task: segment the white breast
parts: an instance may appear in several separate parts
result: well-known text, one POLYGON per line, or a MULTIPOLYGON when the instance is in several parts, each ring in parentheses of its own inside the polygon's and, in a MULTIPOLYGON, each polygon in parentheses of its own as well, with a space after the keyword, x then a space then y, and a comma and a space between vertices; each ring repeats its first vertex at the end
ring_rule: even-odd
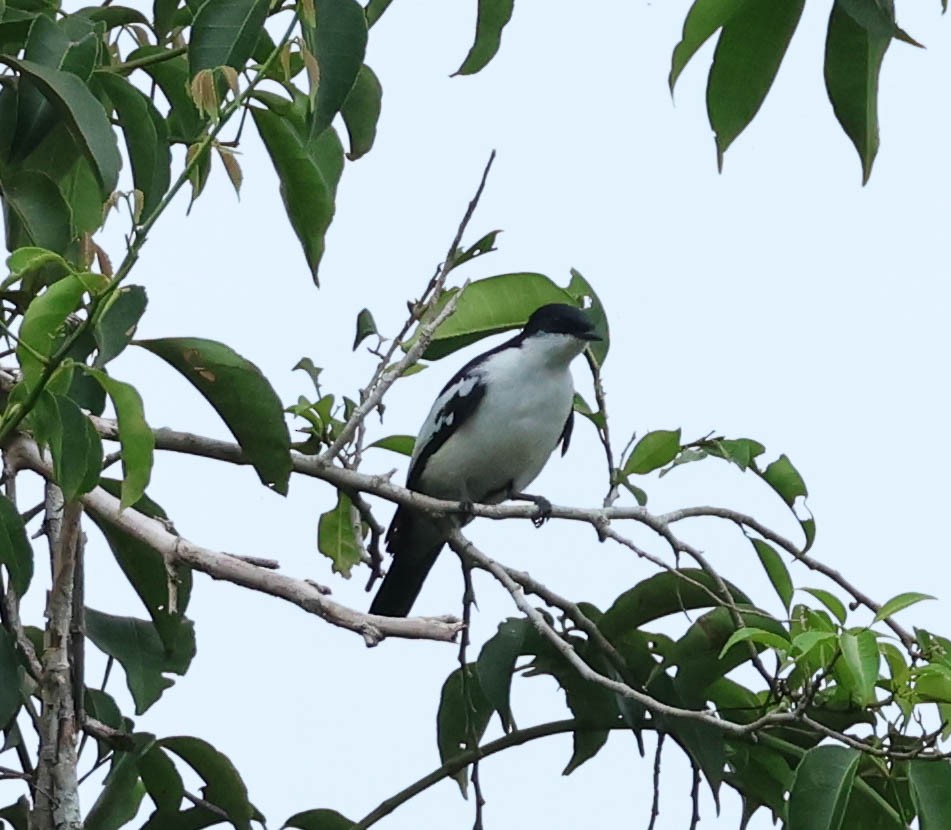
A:
POLYGON ((421 490, 438 497, 479 502, 501 502, 510 486, 516 491, 522 491, 538 476, 557 444, 571 410, 574 390, 569 368, 571 360, 583 350, 585 343, 561 334, 525 340, 520 348, 504 350, 490 357, 483 366, 483 378, 487 383, 486 393, 477 410, 441 448, 428 459, 419 484, 421 490))

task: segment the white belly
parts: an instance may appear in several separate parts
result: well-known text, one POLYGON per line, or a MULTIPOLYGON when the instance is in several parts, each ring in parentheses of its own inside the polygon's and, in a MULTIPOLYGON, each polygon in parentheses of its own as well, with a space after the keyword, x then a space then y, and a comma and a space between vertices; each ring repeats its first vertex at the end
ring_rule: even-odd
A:
POLYGON ((546 368, 527 376, 523 373, 507 377, 503 372, 496 376, 498 381, 490 386, 478 409, 428 461, 420 483, 420 489, 437 497, 478 502, 502 502, 510 486, 515 492, 523 491, 540 473, 557 445, 572 407, 573 383, 567 367, 554 371, 546 368))

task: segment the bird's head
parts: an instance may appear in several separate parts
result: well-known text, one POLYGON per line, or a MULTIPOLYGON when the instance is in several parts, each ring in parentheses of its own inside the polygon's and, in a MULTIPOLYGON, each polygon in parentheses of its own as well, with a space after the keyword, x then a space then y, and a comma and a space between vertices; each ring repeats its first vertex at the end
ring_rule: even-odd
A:
POLYGON ((543 356, 544 362, 553 365, 565 365, 583 352, 589 342, 601 340, 590 317, 582 309, 566 304, 547 304, 539 308, 530 316, 518 338, 523 348, 532 346, 532 350, 543 356))
POLYGON ((523 329, 523 335, 527 337, 546 334, 557 334, 568 335, 583 341, 599 341, 603 339, 596 333, 594 324, 588 315, 580 308, 565 304, 554 303, 541 306, 530 316, 523 329))

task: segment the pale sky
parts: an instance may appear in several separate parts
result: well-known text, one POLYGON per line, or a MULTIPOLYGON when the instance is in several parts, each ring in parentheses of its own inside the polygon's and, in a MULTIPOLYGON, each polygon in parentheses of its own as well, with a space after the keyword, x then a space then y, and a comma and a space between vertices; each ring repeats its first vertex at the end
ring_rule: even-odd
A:
MULTIPOLYGON (((368 60, 384 84, 383 114, 374 151, 344 171, 317 291, 282 210, 275 175, 249 122, 241 148, 245 182, 238 202, 220 166, 187 220, 183 198, 164 216, 130 280, 148 289, 150 303, 138 336, 197 335, 222 340, 258 364, 287 403, 312 391, 308 377, 290 369, 304 355, 323 368, 325 390, 353 397, 374 366, 371 357, 350 352, 356 313, 368 305, 383 332, 395 332, 444 253, 491 149, 499 155, 468 240, 500 227, 499 251, 469 266, 459 279, 525 270, 542 272, 564 285, 573 266, 591 282, 609 310, 613 341, 604 374, 617 449, 633 431, 681 427, 689 439, 716 432, 761 440, 770 458, 787 452, 807 483, 818 530, 815 553, 880 601, 907 589, 935 593, 941 600, 906 611, 902 621, 947 633, 946 475, 951 453, 942 433, 951 413, 944 362, 949 350, 946 218, 951 181, 946 94, 936 79, 949 77, 951 33, 937 3, 899 9, 900 22, 927 50, 895 44, 886 57, 881 90, 882 147, 870 183, 861 188, 861 168, 825 97, 820 64, 827 7, 809 5, 778 78, 759 116, 730 149, 720 176, 703 103, 709 44, 683 74, 673 103, 665 81, 687 4, 605 2, 583 13, 567 2, 518 3, 496 60, 474 78, 449 78, 469 49, 476 3, 398 0, 371 33, 368 60)), ((360 639, 277 601, 197 576, 189 615, 196 620, 199 653, 190 670, 137 724, 138 730, 205 737, 232 759, 273 828, 299 810, 328 806, 355 820, 439 764, 434 721, 442 681, 458 665, 455 645, 390 640, 369 651, 360 639)), ((284 572, 329 584, 337 601, 366 609, 365 571, 342 581, 316 551, 316 518, 336 501, 332 488, 312 480, 294 480, 287 500, 263 489, 252 471, 162 454, 149 489, 185 536, 209 548, 280 559, 284 572)), ((482 764, 486 828, 646 826, 650 808, 651 757, 639 759, 632 737, 618 732, 596 758, 565 779, 559 774, 571 755, 569 736, 552 737, 495 757, 482 764)), ((628 553, 596 542, 590 528, 479 521, 468 529, 488 554, 531 573, 558 592, 602 606, 653 571, 628 553)), ((734 469, 712 461, 644 482, 652 510, 706 504, 742 507, 791 535, 796 527, 774 497, 734 469)), ((186 382, 152 356, 130 350, 111 366, 113 375, 141 386, 149 423, 226 438, 226 428, 186 382)), ((532 489, 559 504, 599 505, 605 489, 602 457, 592 428, 580 420, 567 458, 554 458, 532 489)), ((777 614, 780 610, 747 542, 723 528, 700 524, 690 536, 721 570, 777 614)), ((378 434, 415 433, 439 387, 482 345, 396 385, 378 434)), ((378 825, 389 830, 471 826, 473 809, 446 780, 378 825)), ((145 616, 100 539, 90 531, 87 603, 101 610, 145 616)), ((548 677, 514 683, 513 709, 521 726, 568 717, 563 695, 548 677)), ((670 743, 665 757, 659 829, 687 828, 690 813, 688 767, 670 743)), ((458 613, 462 584, 454 556, 443 554, 415 607, 418 613, 458 613)), ((479 579, 473 653, 515 606, 485 575, 479 579)), ((705 796, 702 827, 736 828, 740 801, 724 786, 721 818, 705 796)), ((366 457, 365 472, 405 471, 401 457, 377 450, 366 457)), ((829 587, 800 568, 792 568, 796 585, 829 587)), ((23 615, 36 621, 42 592, 34 588, 23 615)), ((590 381, 580 361, 575 372, 578 389, 590 399, 590 381)), ((108 237, 114 261, 120 259, 120 225, 108 237)), ((120 671, 107 689, 127 704, 120 671)), ((772 827, 764 809, 749 827, 772 827)))

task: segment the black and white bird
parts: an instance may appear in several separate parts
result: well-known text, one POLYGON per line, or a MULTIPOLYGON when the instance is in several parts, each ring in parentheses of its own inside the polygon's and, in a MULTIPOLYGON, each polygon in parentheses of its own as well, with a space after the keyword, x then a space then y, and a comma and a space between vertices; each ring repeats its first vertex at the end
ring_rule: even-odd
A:
MULTIPOLYGON (((470 503, 496 504, 512 497, 533 500, 542 507, 546 500, 525 495, 523 490, 536 478, 560 442, 564 455, 572 433, 574 388, 569 366, 591 341, 601 340, 589 316, 577 307, 551 303, 536 309, 518 335, 471 360, 448 382, 436 400, 419 433, 408 472, 407 488, 433 497, 470 503)), ((370 614, 407 617, 446 539, 432 518, 400 505, 386 534, 387 549, 394 557, 370 608, 370 614)))

